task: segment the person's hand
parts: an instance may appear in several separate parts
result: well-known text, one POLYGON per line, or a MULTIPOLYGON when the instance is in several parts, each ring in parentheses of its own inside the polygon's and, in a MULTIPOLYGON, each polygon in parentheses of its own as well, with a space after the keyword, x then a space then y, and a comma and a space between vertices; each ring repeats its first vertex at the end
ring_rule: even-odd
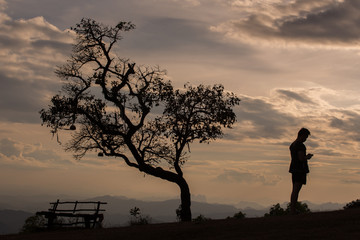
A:
POLYGON ((307 154, 307 159, 311 159, 313 156, 313 154, 307 154))

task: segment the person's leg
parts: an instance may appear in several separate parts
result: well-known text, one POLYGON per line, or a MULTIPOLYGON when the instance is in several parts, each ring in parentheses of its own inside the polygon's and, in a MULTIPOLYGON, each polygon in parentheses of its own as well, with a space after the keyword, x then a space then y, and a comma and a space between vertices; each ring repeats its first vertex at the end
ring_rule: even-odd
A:
POLYGON ((300 182, 293 182, 293 187, 291 195, 290 209, 290 213, 293 214, 297 213, 296 212, 296 206, 298 199, 299 193, 301 189, 303 184, 300 182))

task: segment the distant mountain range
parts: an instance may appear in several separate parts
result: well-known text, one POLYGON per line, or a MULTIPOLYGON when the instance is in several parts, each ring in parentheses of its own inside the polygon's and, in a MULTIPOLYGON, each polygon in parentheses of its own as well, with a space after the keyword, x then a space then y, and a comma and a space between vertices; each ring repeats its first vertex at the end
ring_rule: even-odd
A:
MULTIPOLYGON (((176 222, 176 210, 180 204, 180 200, 176 199, 163 201, 145 201, 119 196, 102 196, 86 199, 73 199, 67 196, 61 196, 60 200, 78 200, 101 201, 108 203, 103 207, 106 209, 104 223, 104 227, 122 226, 127 225, 130 219, 130 209, 136 207, 140 208, 141 213, 145 216, 149 216, 152 223, 169 222, 176 222)), ((0 196, 0 234, 18 233, 28 217, 34 215, 35 212, 40 211, 47 210, 50 206, 49 202, 55 201, 60 197, 47 196, 23 197, 5 196, 0 196)), ((247 217, 261 217, 268 212, 271 206, 263 206, 253 202, 240 202, 234 206, 223 204, 215 204, 192 201, 192 213, 194 218, 200 215, 200 214, 208 218, 217 219, 223 219, 229 216, 232 216, 240 211, 246 214, 247 217)), ((345 204, 333 203, 315 204, 306 201, 309 207, 313 211, 326 211, 342 209, 345 204)), ((283 203, 281 207, 286 207, 287 203, 283 203)))

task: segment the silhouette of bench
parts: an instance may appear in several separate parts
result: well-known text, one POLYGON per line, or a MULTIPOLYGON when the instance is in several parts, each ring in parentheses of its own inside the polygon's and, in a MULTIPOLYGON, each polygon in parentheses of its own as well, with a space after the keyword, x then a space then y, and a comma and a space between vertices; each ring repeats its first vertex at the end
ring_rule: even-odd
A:
POLYGON ((95 228, 96 226, 100 226, 104 218, 102 212, 106 211, 103 209, 101 209, 101 205, 106 204, 106 202, 84 201, 69 201, 61 202, 58 200, 55 202, 51 202, 52 207, 46 211, 37 212, 36 215, 41 215, 45 217, 48 221, 47 226, 49 228, 65 226, 77 226, 82 225, 86 228, 95 228))

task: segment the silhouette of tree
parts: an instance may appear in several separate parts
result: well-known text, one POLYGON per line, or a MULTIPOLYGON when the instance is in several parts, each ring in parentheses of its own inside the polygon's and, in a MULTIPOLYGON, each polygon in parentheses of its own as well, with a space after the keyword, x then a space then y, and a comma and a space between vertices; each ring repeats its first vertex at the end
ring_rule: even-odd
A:
POLYGON ((135 207, 131 209, 130 209, 129 213, 130 211, 131 218, 129 222, 130 225, 145 225, 150 223, 151 221, 151 217, 146 215, 145 217, 141 212, 140 208, 136 207, 135 207))
MULTIPOLYGON (((306 203, 301 202, 297 202, 295 208, 297 212, 298 213, 302 213, 300 214, 307 213, 311 213, 311 211, 306 203)), ((287 207, 285 211, 289 214, 291 211, 291 203, 289 203, 288 202, 287 207)))
POLYGON ((349 209, 360 208, 360 199, 359 199, 352 201, 346 204, 343 208, 345 209, 349 209))
POLYGON ((26 233, 37 232, 44 230, 46 226, 46 220, 43 216, 33 215, 35 216, 31 216, 26 219, 24 224, 21 230, 22 233, 26 233))
POLYGON ((270 208, 269 213, 267 213, 264 215, 265 217, 272 216, 282 216, 287 214, 287 212, 281 207, 279 203, 278 203, 274 205, 270 208))
POLYGON ((237 118, 232 109, 240 100, 232 93, 225 92, 222 85, 192 87, 186 84, 183 90, 174 90, 170 81, 165 80, 165 72, 157 67, 138 66, 129 60, 120 58, 114 54, 115 44, 122 39, 121 33, 134 29, 134 25, 129 22, 121 22, 114 27, 105 26, 91 19, 83 19, 73 29, 77 35, 77 41, 73 49, 73 53, 67 63, 56 70, 56 75, 65 81, 61 92, 52 97, 50 108, 40 110, 42 120, 56 135, 61 130, 73 130, 72 138, 66 145, 65 150, 74 152, 74 156, 78 159, 82 158, 88 151, 97 151, 99 157, 104 156, 117 157, 125 161, 127 165, 147 174, 175 183, 179 186, 181 193, 181 204, 180 217, 182 221, 191 221, 191 197, 189 187, 185 179, 181 168, 186 161, 190 150, 190 145, 193 141, 208 142, 222 136, 222 127, 230 128, 237 118))
POLYGON ((240 211, 239 212, 234 214, 233 217, 233 218, 238 219, 244 219, 246 217, 246 213, 244 213, 240 211))
MULTIPOLYGON (((277 203, 270 208, 269 213, 267 213, 264 215, 265 217, 272 216, 280 216, 287 215, 291 213, 291 203, 288 203, 286 209, 283 209, 279 203, 277 203)), ((306 203, 298 202, 297 202, 296 206, 296 210, 298 214, 301 214, 310 213, 311 211, 306 203)))

